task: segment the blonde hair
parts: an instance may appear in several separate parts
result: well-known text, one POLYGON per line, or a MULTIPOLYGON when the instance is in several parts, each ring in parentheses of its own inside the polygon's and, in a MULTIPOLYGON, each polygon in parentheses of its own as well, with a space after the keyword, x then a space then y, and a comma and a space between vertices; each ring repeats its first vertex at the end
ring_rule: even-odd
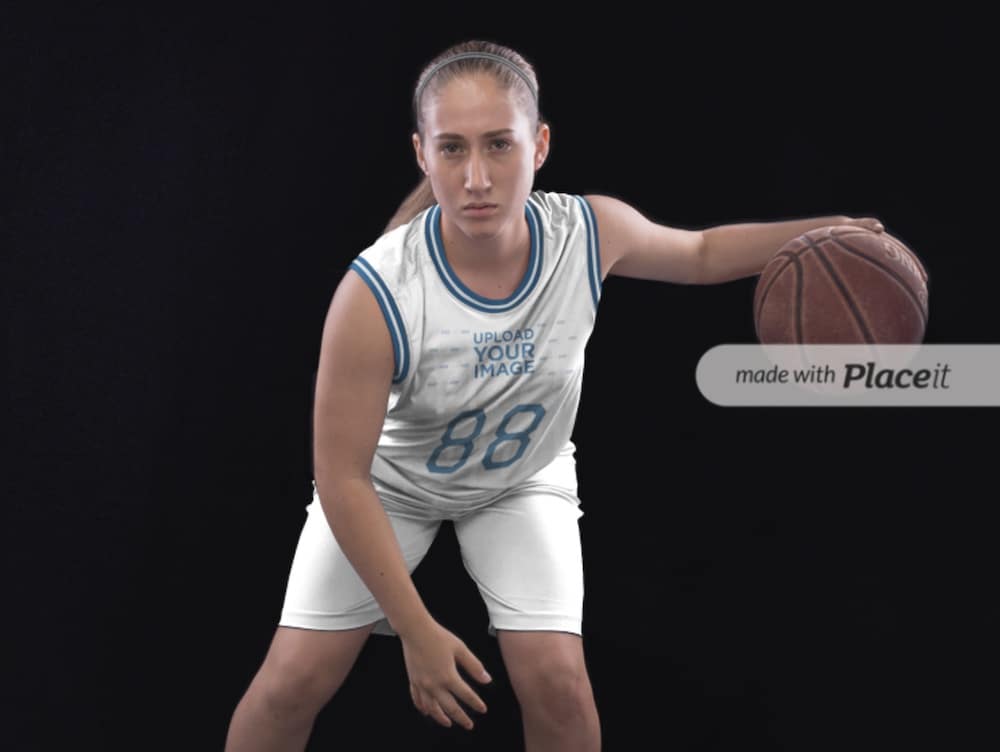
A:
MULTIPOLYGON (((450 47, 428 63, 421 73, 414 88, 413 112, 415 127, 423 142, 424 125, 423 104, 429 92, 433 93, 455 78, 472 73, 487 73, 493 76, 503 88, 515 92, 517 101, 528 114, 536 130, 542 122, 536 96, 539 89, 533 67, 517 52, 507 47, 489 41, 471 40, 450 47), (467 52, 482 52, 500 56, 518 68, 534 84, 534 93, 519 74, 504 63, 487 58, 461 58, 450 64, 441 65, 451 58, 467 52)), ((384 229, 383 234, 409 222, 421 212, 437 202, 428 178, 424 175, 419 183, 402 202, 384 229)))

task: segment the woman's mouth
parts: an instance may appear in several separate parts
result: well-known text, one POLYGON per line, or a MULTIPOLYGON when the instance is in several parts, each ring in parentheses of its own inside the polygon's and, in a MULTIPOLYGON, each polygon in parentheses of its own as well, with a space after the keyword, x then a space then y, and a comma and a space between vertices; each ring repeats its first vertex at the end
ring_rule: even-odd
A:
POLYGON ((496 210, 497 206, 494 204, 476 203, 468 204, 463 208, 463 213, 470 214, 476 216, 489 214, 496 210))

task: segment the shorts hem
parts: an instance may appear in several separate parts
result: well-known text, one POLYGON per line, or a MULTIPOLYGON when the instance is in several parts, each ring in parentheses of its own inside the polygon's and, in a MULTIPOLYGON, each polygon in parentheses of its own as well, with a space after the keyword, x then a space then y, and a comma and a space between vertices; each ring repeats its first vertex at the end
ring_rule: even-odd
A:
POLYGON ((376 623, 376 629, 379 622, 384 621, 384 616, 379 613, 371 613, 344 615, 321 614, 283 611, 278 622, 278 626, 313 630, 332 631, 355 629, 376 623))
POLYGON ((571 633, 582 637, 582 619, 577 617, 542 614, 518 614, 516 615, 507 615, 498 620, 492 620, 488 628, 489 635, 496 636, 496 630, 519 631, 554 631, 571 633))

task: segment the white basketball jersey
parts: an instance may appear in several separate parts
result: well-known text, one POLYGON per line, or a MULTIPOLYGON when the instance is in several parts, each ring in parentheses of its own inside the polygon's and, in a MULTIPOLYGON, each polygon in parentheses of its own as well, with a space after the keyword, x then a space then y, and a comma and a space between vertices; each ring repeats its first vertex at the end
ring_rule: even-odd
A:
POLYGON ((530 260, 525 276, 513 294, 503 300, 484 297, 467 288, 453 272, 444 252, 440 229, 441 211, 437 204, 382 237, 358 256, 349 267, 361 276, 377 298, 392 337, 395 371, 384 423, 370 473, 380 493, 444 508, 456 508, 488 501, 541 470, 559 455, 576 449, 570 440, 581 394, 585 347, 594 324, 601 290, 600 261, 596 222, 591 208, 583 197, 537 190, 528 197, 525 210, 531 238, 530 260))

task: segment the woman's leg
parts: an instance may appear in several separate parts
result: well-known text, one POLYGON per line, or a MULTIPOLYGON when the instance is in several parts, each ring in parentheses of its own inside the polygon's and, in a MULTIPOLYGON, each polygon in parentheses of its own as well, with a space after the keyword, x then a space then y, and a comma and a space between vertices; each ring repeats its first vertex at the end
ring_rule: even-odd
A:
MULTIPOLYGON (((319 502, 314 496, 294 555, 278 627, 265 660, 233 714, 225 748, 227 752, 258 750, 300 750, 305 747, 317 714, 340 687, 372 631, 390 635, 394 633, 375 600, 342 551, 331 530, 319 502)), ((440 521, 406 519, 386 510, 410 572, 414 570, 428 550, 440 525, 440 521)))
POLYGON ((317 715, 343 683, 375 625, 373 623, 359 628, 331 631, 278 627, 263 663, 237 707, 230 723, 225 746, 226 752, 259 752, 304 750, 317 715))
POLYGON ((498 630, 497 634, 504 662, 521 709, 526 752, 570 752, 599 752, 601 745, 601 732, 599 718, 585 663, 581 636, 563 632, 498 630))
POLYGON ((578 520, 583 515, 572 486, 546 488, 535 485, 513 492, 454 523, 466 569, 478 585, 490 616, 490 631, 497 635, 504 660, 522 711, 527 752, 569 750, 588 752, 600 750, 600 726, 582 648, 583 567, 578 520))

